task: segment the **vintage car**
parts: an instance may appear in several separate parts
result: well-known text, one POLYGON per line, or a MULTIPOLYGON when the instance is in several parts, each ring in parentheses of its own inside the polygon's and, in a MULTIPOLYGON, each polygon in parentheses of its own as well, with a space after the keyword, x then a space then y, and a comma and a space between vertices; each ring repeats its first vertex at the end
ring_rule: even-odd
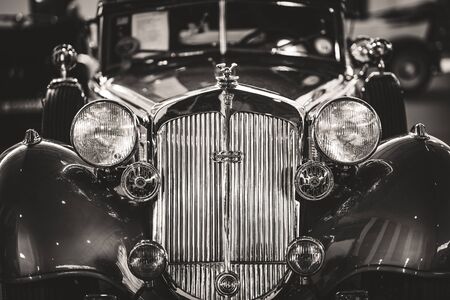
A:
POLYGON ((352 3, 335 0, 240 1, 208 0, 104 0, 99 3, 97 20, 99 72, 90 81, 90 93, 83 94, 79 83, 66 75, 76 62, 76 51, 69 45, 58 46, 52 56, 62 75, 51 82, 45 96, 42 129, 28 129, 23 140, 0 155, 0 275, 3 300, 104 299, 444 299, 450 298, 450 147, 428 134, 421 123, 407 131, 402 91, 395 76, 385 71, 384 61, 391 54, 391 44, 384 39, 360 38, 348 45, 343 28, 344 15, 352 15, 352 3))

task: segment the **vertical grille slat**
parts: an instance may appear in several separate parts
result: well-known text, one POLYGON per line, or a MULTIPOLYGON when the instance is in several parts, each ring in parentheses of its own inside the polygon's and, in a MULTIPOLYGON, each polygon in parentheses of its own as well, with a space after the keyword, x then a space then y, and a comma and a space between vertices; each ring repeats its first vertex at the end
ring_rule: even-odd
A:
MULTIPOLYGON (((163 183, 154 208, 154 239, 165 247, 169 256, 168 274, 183 293, 201 299, 225 299, 215 292, 215 277, 224 270, 222 203, 224 178, 222 165, 211 160, 213 153, 221 151, 222 130, 225 119, 219 112, 208 112, 183 117, 169 121, 159 129, 157 137, 157 162, 163 183)), ((230 165, 230 219, 231 269, 240 276, 241 290, 233 299, 254 299, 271 292, 288 273, 283 254, 288 244, 296 235, 299 205, 295 200, 295 191, 293 183, 295 169, 298 163, 298 131, 293 123, 270 116, 240 112, 232 115, 230 122, 230 145, 232 150, 243 152, 242 162, 230 165)))
POLYGON ((288 242, 295 238, 295 231, 292 222, 296 216, 297 203, 295 201, 295 189, 293 183, 295 167, 298 161, 297 150, 298 133, 292 124, 282 120, 271 117, 247 113, 234 114, 231 121, 233 150, 244 152, 243 161, 239 164, 233 164, 232 178, 241 184, 233 184, 231 188, 232 196, 232 214, 232 224, 240 228, 232 230, 231 244, 237 246, 231 261, 257 262, 269 260, 280 262, 284 261, 284 252, 288 242), (241 253, 237 257, 235 253, 241 253), (276 243, 272 242, 276 239, 276 243))

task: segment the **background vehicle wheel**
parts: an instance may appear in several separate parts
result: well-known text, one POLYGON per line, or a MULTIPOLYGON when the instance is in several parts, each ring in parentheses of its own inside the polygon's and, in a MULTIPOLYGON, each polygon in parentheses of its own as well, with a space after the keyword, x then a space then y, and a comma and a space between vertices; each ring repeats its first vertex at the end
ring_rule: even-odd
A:
POLYGON ((423 49, 402 47, 393 52, 395 53, 390 63, 390 69, 398 78, 401 84, 401 87, 407 92, 419 92, 425 89, 428 85, 432 75, 431 66, 431 61, 428 53, 423 49))

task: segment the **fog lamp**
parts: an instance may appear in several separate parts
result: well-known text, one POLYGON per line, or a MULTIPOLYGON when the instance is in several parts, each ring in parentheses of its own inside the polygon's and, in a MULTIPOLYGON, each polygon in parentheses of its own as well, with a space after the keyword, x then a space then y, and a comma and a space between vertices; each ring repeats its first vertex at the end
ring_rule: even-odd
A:
POLYGON ((137 244, 131 251, 128 258, 128 263, 130 271, 137 277, 145 281, 150 281, 157 278, 159 276, 164 272, 167 266, 167 254, 165 250, 162 246, 155 242, 147 240, 143 240, 137 244))
POLYGON ((144 202, 149 200, 156 195, 159 189, 160 185, 160 176, 158 170, 152 165, 148 163, 144 162, 135 162, 127 167, 123 173, 121 179, 121 185, 126 195, 132 200, 138 202, 144 202))
POLYGON ((295 183, 296 191, 305 199, 313 201, 320 200, 324 199, 330 194, 333 189, 334 185, 334 179, 333 174, 329 167, 322 163, 318 162, 311 161, 304 164, 297 170, 295 178, 295 183))
POLYGON ((325 255, 324 248, 322 244, 317 240, 310 237, 300 237, 291 242, 287 249, 286 261, 289 267, 296 273, 302 276, 310 276, 314 274, 319 271, 323 264, 325 255))

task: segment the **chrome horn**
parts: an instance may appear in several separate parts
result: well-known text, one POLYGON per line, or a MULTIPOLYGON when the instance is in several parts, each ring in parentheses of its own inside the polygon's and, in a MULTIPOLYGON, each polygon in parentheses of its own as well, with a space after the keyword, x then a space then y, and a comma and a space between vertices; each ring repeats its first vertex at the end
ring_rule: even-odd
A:
POLYGON ((390 57, 392 53, 393 47, 392 43, 384 39, 378 38, 376 38, 370 43, 369 48, 369 54, 372 59, 373 63, 377 66, 380 71, 384 71, 385 67, 385 60, 389 58, 390 57))
POLYGON ((67 72, 74 68, 77 62, 77 53, 71 45, 67 44, 57 45, 53 50, 52 57, 52 61, 55 66, 61 71, 61 76, 64 80, 67 76, 67 72))

